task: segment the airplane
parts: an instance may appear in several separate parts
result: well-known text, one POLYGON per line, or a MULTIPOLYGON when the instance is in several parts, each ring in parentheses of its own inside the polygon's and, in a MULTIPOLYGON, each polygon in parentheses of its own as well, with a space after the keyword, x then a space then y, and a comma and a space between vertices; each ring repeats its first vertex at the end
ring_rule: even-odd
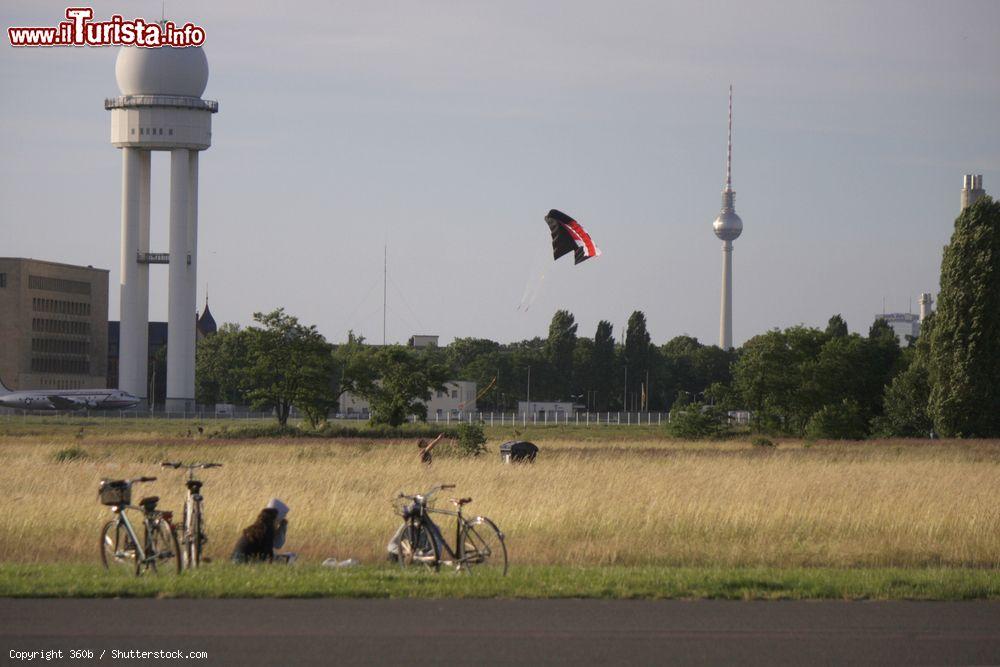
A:
POLYGON ((115 389, 92 389, 58 390, 51 391, 41 390, 11 391, 0 378, 0 406, 26 410, 53 411, 60 410, 64 411, 89 409, 94 410, 104 410, 125 409, 135 406, 141 399, 127 392, 115 389))

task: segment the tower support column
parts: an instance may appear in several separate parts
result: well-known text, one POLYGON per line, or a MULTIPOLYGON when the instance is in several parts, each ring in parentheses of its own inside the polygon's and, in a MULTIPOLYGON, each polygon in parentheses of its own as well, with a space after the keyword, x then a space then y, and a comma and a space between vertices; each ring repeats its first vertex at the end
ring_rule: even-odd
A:
POLYGON ((732 256, 733 246, 732 241, 723 241, 723 266, 719 344, 720 348, 729 351, 732 347, 732 256))
POLYGON ((150 153, 142 149, 127 147, 122 149, 122 195, 120 289, 119 370, 119 388, 141 398, 147 397, 146 379, 148 363, 148 266, 138 263, 138 253, 148 251, 149 234, 150 178, 150 153))
POLYGON ((167 411, 194 411, 194 362, 196 302, 195 296, 194 257, 189 261, 189 254, 192 250, 189 240, 191 221, 191 151, 184 149, 173 149, 171 153, 169 244, 168 315, 167 370, 167 411))

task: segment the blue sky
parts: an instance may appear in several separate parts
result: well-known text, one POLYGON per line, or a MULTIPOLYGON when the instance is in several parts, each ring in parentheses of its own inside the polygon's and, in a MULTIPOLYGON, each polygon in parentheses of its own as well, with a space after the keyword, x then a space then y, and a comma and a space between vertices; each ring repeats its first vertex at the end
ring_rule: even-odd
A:
MULTIPOLYGON (((937 292, 941 250, 950 236, 964 173, 982 173, 987 192, 1000 192, 1000 39, 1000 2, 297 2, 289 12, 271 2, 166 2, 167 17, 203 24, 211 74, 205 97, 220 101, 211 148, 201 157, 199 301, 208 289, 216 320, 248 323, 253 311, 282 306, 337 342, 351 329, 382 341, 382 245, 389 244, 388 340, 403 342, 412 333, 489 337, 503 342, 544 334, 555 308, 571 310, 588 336, 601 318, 612 321, 617 336, 632 309, 644 310, 655 343, 684 333, 717 342, 722 252, 711 230, 724 180, 727 87, 735 88, 734 187, 745 229, 734 250, 734 339, 737 344, 769 328, 798 324, 824 326, 830 315, 842 312, 852 330, 866 331, 875 312, 916 309, 919 292, 937 292), (605 255, 574 267, 570 258, 551 263, 544 214, 552 207, 573 215, 589 229, 605 255), (517 308, 526 286, 542 282, 528 311, 517 308)), ((13 49, 5 43, 0 59, 0 253, 110 268, 112 319, 118 312, 121 157, 109 143, 110 119, 102 99, 116 94, 113 48, 13 49)), ((6 0, 0 8, 4 25, 51 25, 61 18, 65 4, 6 0)), ((166 251, 168 161, 153 156, 153 247, 166 251)), ((159 18, 161 3, 94 3, 96 15, 159 18)), ((151 318, 166 319, 166 267, 154 267, 151 318)))

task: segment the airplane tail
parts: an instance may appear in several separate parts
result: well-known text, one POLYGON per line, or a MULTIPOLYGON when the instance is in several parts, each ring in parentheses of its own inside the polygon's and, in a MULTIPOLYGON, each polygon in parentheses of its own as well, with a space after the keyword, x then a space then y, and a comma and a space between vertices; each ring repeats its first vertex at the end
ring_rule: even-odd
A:
POLYGON ((14 392, 6 386, 3 382, 2 378, 0 378, 0 396, 9 394, 14 392))

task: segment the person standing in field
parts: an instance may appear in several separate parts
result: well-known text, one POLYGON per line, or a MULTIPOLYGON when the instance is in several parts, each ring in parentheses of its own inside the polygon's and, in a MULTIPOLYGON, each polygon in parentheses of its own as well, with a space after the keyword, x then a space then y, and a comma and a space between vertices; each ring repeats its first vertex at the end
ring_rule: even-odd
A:
POLYGON ((422 439, 417 442, 418 446, 420 449, 419 456, 420 462, 426 465, 430 465, 432 462, 432 455, 431 451, 436 444, 445 436, 441 433, 429 443, 422 439))

